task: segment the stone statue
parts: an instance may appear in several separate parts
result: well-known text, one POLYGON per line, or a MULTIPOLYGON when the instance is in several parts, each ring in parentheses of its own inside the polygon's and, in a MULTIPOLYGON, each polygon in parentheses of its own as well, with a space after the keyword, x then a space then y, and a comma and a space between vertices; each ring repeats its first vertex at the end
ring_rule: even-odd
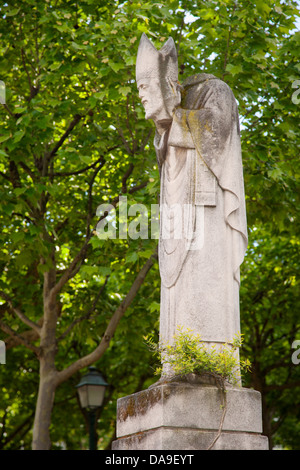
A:
POLYGON ((144 33, 139 44, 136 67, 136 79, 140 98, 145 110, 145 117, 154 121, 156 128, 154 143, 159 167, 161 183, 160 202, 161 209, 159 251, 161 286, 160 341, 171 343, 178 327, 188 328, 201 336, 202 340, 210 344, 221 345, 232 340, 240 331, 239 302, 239 270, 247 245, 246 215, 238 112, 235 97, 227 84, 211 74, 201 73, 188 78, 180 85, 178 81, 178 66, 176 49, 173 39, 169 38, 159 51, 154 46, 144 33))
MULTIPOLYGON (((136 67, 136 78, 140 96, 145 109, 146 119, 152 119, 157 127, 154 141, 161 179, 159 258, 161 284, 160 340, 171 344, 179 326, 200 335, 207 344, 219 347, 232 341, 240 329, 239 310, 239 271, 247 245, 246 216, 238 112, 234 95, 226 83, 210 74, 196 74, 179 85, 176 48, 171 37, 158 51, 144 33, 139 46, 136 67)), ((164 367, 160 380, 147 389, 119 399, 117 406, 117 438, 112 445, 112 450, 268 450, 268 438, 262 435, 262 411, 260 392, 242 387, 226 387, 222 410, 220 406, 220 384, 205 381, 205 377, 196 377, 194 373, 179 379, 169 367, 164 367)))

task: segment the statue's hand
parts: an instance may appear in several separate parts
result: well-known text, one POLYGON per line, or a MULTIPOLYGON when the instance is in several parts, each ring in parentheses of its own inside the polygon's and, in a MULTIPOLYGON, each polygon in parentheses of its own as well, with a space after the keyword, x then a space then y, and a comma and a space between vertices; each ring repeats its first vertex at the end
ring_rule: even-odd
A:
POLYGON ((174 110, 173 117, 175 116, 178 120, 181 120, 184 114, 184 110, 181 108, 177 108, 174 110))
POLYGON ((155 121, 155 123, 157 130, 159 133, 161 135, 170 128, 173 119, 171 117, 170 119, 166 119, 157 121, 155 121))
POLYGON ((174 108, 174 109, 171 115, 169 113, 169 117, 164 119, 156 120, 154 121, 158 132, 161 135, 167 130, 171 127, 172 124, 174 119, 179 122, 183 119, 185 119, 185 111, 181 108, 174 108))
POLYGON ((180 108, 177 108, 173 115, 173 120, 171 130, 170 130, 168 143, 172 146, 178 146, 188 148, 195 148, 193 140, 189 127, 187 120, 187 116, 188 110, 180 108))

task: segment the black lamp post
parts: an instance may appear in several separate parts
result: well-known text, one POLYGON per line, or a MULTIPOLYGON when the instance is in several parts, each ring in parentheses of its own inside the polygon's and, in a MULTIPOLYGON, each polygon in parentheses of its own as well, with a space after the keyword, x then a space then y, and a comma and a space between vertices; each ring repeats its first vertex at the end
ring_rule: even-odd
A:
POLYGON ((108 385, 104 379, 101 373, 94 367, 89 367, 89 372, 82 377, 79 383, 76 387, 78 392, 80 403, 82 408, 87 411, 89 420, 89 446, 90 450, 97 450, 96 442, 95 429, 96 411, 102 406, 104 398, 105 390, 108 385))

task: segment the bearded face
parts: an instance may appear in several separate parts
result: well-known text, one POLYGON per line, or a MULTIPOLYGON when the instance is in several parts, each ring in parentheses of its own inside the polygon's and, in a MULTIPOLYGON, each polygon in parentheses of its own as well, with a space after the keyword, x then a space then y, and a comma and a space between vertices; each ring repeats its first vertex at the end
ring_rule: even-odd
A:
POLYGON ((145 119, 152 119, 156 124, 160 124, 172 121, 172 118, 175 108, 180 104, 181 98, 180 92, 177 85, 169 80, 150 77, 140 79, 137 84, 140 98, 145 110, 145 119))

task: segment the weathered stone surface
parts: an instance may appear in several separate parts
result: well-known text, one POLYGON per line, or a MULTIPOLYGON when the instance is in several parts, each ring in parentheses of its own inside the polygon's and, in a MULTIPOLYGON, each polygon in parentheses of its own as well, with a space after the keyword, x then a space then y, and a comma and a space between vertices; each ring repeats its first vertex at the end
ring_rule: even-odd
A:
POLYGON ((160 218, 159 261, 161 281, 160 340, 171 344, 179 326, 201 335, 202 341, 222 347, 223 343, 231 342, 240 331, 239 302, 239 267, 243 260, 247 244, 246 215, 238 112, 235 97, 226 83, 211 74, 198 74, 185 80, 179 87, 176 47, 171 37, 158 51, 154 46, 144 33, 139 44, 136 67, 136 77, 140 98, 145 109, 145 117, 154 121, 156 128, 154 143, 159 166, 161 183, 160 200, 161 213, 160 218))
MULTIPOLYGON (((239 301, 239 271, 247 245, 247 230, 238 110, 235 98, 227 84, 213 75, 199 74, 189 78, 180 86, 178 80, 178 69, 176 47, 171 37, 158 52, 144 33, 139 46, 136 67, 137 86, 147 119, 152 119, 157 127, 154 142, 161 179, 159 259, 161 281, 160 340, 164 343, 172 343, 178 327, 191 330, 210 346, 222 347, 225 343, 231 343, 240 330, 239 301)), ((113 445, 114 449, 206 450, 217 435, 224 411, 225 397, 218 387, 211 385, 169 382, 157 384, 149 389, 119 400, 117 407, 117 439, 113 445)), ((267 449, 267 439, 260 434, 262 425, 260 394, 252 390, 230 387, 226 391, 226 413, 220 436, 213 449, 267 449)), ((164 367, 161 380, 169 380, 174 371, 164 367)))
MULTIPOLYGON (((117 441, 113 444, 113 449, 146 449, 151 450, 162 449, 206 449, 218 432, 223 412, 224 398, 222 392, 218 387, 210 385, 194 385, 187 383, 165 383, 118 400, 117 411, 117 441)), ((262 429, 261 404, 260 392, 240 387, 231 387, 226 390, 227 408, 220 438, 216 442, 214 449, 267 449, 267 439, 261 435, 262 429)))
MULTIPOLYGON (((118 422, 117 437, 139 432, 163 426, 175 427, 179 426, 198 429, 218 430, 223 411, 222 406, 224 402, 221 389, 211 386, 198 386, 187 384, 166 384, 154 388, 139 392, 128 397, 124 397, 118 400, 117 415, 118 422)), ((239 431, 260 433, 262 429, 260 393, 256 391, 242 388, 231 388, 226 390, 227 404, 227 410, 223 426, 223 431, 239 431)))
MULTIPOLYGON (((158 429, 146 431, 114 441, 112 448, 114 450, 181 450, 187 451, 192 450, 208 450, 215 437, 215 433, 207 431, 188 429, 156 428, 158 429)), ((268 439, 264 436, 250 433, 238 432, 224 432, 216 442, 211 450, 268 450, 268 439)))

